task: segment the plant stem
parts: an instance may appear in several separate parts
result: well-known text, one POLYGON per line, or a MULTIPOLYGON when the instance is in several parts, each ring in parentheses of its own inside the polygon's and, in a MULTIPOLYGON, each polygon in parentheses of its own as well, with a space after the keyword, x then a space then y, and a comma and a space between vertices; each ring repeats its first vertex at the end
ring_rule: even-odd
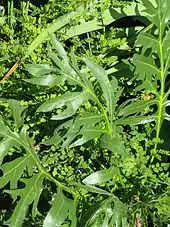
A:
POLYGON ((162 26, 161 17, 159 13, 160 28, 159 35, 159 40, 160 56, 160 61, 161 77, 161 87, 159 99, 158 112, 158 118, 156 130, 156 139, 153 152, 152 154, 151 163, 153 162, 156 152, 158 144, 160 132, 161 127, 162 123, 163 108, 164 98, 164 91, 165 87, 164 80, 165 77, 164 72, 164 65, 163 50, 162 41, 163 43, 162 36, 163 38, 162 30, 162 26))
MULTIPOLYGON (((110 137, 112 134, 112 128, 111 126, 112 122, 113 121, 109 122, 109 119, 105 110, 103 106, 96 95, 89 87, 85 82, 85 84, 79 81, 75 81, 78 82, 86 91, 87 89, 87 91, 94 99, 98 105, 102 112, 105 118, 106 124, 108 129, 108 133, 110 137)), ((82 78, 81 75, 81 74, 70 62, 70 65, 80 78, 82 78)), ((73 81, 75 79, 71 77, 70 77, 73 81)))
POLYGON ((20 143, 31 156, 32 158, 35 162, 37 166, 37 167, 42 174, 44 174, 44 176, 56 184, 56 186, 60 187, 59 188, 64 190, 74 195, 74 196, 76 195, 75 191, 68 187, 63 184, 51 176, 52 175, 48 173, 41 164, 41 163, 38 156, 37 155, 34 150, 34 148, 29 147, 24 144, 22 142, 20 143))

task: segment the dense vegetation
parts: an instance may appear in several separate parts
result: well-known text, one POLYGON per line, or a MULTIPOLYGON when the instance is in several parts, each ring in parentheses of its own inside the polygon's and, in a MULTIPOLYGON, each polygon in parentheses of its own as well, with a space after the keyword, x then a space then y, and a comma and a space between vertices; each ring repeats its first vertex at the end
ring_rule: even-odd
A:
POLYGON ((139 227, 150 226, 159 227, 170 226, 170 216, 169 137, 170 116, 169 103, 170 32, 169 28, 170 18, 170 1, 164 0, 114 1, 110 0, 88 1, 57 1, 53 0, 45 1, 14 1, 1 1, 0 22, 0 77, 0 107, 1 111, 0 126, 0 226, 19 227, 41 226, 46 227, 107 227, 139 227))

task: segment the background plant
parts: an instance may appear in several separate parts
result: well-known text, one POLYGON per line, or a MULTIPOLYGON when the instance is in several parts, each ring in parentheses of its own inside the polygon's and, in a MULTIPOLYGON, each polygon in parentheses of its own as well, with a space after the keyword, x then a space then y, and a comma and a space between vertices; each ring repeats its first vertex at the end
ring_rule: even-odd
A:
MULTIPOLYGON (((78 226, 109 225, 127 226, 127 218, 131 225, 151 225, 160 226, 169 221, 169 199, 168 152, 157 146, 160 141, 159 137, 160 119, 164 119, 165 108, 168 103, 166 99, 168 95, 161 86, 166 86, 152 68, 159 70, 160 64, 159 59, 161 55, 153 44, 158 42, 160 47, 162 46, 161 39, 166 41, 168 29, 162 32, 162 37, 156 35, 156 17, 163 18, 168 5, 162 7, 159 1, 154 7, 146 1, 144 5, 149 15, 156 15, 149 20, 153 23, 149 34, 142 32, 136 43, 138 52, 127 66, 126 69, 135 69, 138 80, 133 82, 133 86, 139 85, 131 98, 125 93, 115 77, 111 77, 97 64, 88 58, 81 59, 71 52, 68 57, 61 44, 52 36, 52 44, 48 44, 48 54, 54 64, 31 65, 27 63, 26 68, 33 77, 24 81, 42 86, 49 86, 52 92, 49 98, 48 94, 35 101, 35 108, 31 105, 27 112, 17 101, 1 99, 3 109, 7 111, 5 124, 1 119, 1 159, 5 157, 2 167, 4 174, 1 179, 1 187, 5 186, 8 180, 12 182, 10 186, 12 190, 7 190, 15 200, 17 195, 21 196, 11 217, 8 222, 17 226, 24 220, 18 211, 22 209, 26 212, 27 208, 33 202, 32 212, 33 218, 36 214, 36 208, 41 200, 40 194, 48 201, 54 198, 54 203, 41 213, 46 216, 43 226, 53 222, 63 223, 67 226, 76 226, 76 221, 78 226), (38 129, 33 133, 35 126, 32 115, 36 118, 41 118, 38 129), (139 75, 141 65, 146 69, 147 73, 139 75), (8 112, 8 104, 12 109, 13 121, 8 112), (48 99, 45 103, 41 104, 35 114, 34 110, 43 100, 48 99), (156 141, 152 133, 155 126, 156 122, 156 141), (11 175, 11 168, 17 174, 15 179, 11 175), (36 190, 31 183, 37 179, 36 190), (27 169, 23 168, 21 163, 27 163, 27 169), (161 97, 164 97, 165 103, 161 105, 161 97), (46 133, 46 126, 50 127, 50 132, 46 133), (149 56, 153 62, 148 64, 149 56), (57 206, 61 201, 63 201, 62 206, 57 206), (150 36, 153 43, 148 42, 150 36), (158 89, 154 84, 158 81, 158 89), (143 49, 139 46, 144 42, 143 49), (25 120, 23 125, 24 116, 28 116, 25 120), (41 142, 40 149, 37 143, 41 142), (50 117, 54 121, 48 121, 50 117), (52 129, 55 129, 53 137, 52 129), (61 208, 63 212, 57 212, 61 208), (9 155, 5 156, 10 149, 9 155), (149 78, 148 69, 151 74, 149 78), (9 128, 8 123, 13 126, 9 128), (155 48, 151 50, 151 45, 155 48), (147 45, 144 44, 147 39, 147 45)), ((165 83, 166 74, 162 74, 165 83)), ((165 21, 161 21, 163 27, 165 21)))

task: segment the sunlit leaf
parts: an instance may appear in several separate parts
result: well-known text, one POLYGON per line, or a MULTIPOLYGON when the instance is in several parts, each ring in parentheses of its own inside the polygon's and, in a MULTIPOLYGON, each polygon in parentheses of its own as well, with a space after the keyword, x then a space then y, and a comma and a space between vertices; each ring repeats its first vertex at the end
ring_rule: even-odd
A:
POLYGON ((109 110, 111 117, 112 115, 112 100, 113 96, 112 95, 112 91, 111 86, 109 81, 108 76, 103 68, 98 65, 93 63, 91 60, 87 59, 84 60, 86 64, 91 71, 93 76, 98 80, 102 89, 104 97, 106 101, 108 110, 109 110))
POLYGON ((24 79, 24 81, 25 81, 32 84, 44 86, 54 87, 55 86, 63 83, 65 79, 63 76, 59 75, 56 75, 48 74, 46 75, 45 75, 29 79, 24 79))
POLYGON ((154 100, 149 101, 147 100, 138 100, 140 101, 133 102, 121 109, 120 110, 118 114, 118 116, 124 116, 124 117, 131 114, 135 113, 139 113, 145 111, 146 108, 156 103, 154 100))
POLYGON ((108 169, 100 170, 96 172, 93 173, 87 177, 83 180, 83 183, 91 185, 100 184, 105 183, 103 182, 109 181, 112 177, 113 179, 113 177, 115 173, 115 169, 113 165, 112 167, 111 167, 108 169))
POLYGON ((32 168, 33 164, 33 161, 31 157, 29 156, 25 156, 16 159, 11 162, 5 163, 5 164, 1 166, 1 170, 3 171, 3 175, 4 176, 0 177, 0 186, 1 188, 5 186, 9 181, 10 183, 10 188, 12 189, 17 188, 17 181, 19 180, 23 173, 26 168, 32 168))
POLYGON ((136 44, 137 46, 139 43, 139 46, 142 42, 143 47, 142 51, 146 52, 145 51, 149 48, 152 48, 153 52, 155 52, 159 54, 160 54, 159 43, 159 42, 153 35, 149 34, 145 34, 141 33, 138 38, 136 44))
POLYGON ((11 138, 6 138, 8 139, 5 139, 1 141, 0 142, 0 165, 2 164, 3 160, 3 159, 6 155, 9 150, 13 147, 18 146, 17 142, 11 138))
MULTIPOLYGON (((21 227, 23 223, 28 207, 32 202, 33 204, 38 194, 38 198, 42 190, 43 175, 39 174, 37 174, 35 175, 29 179, 25 179, 23 180, 25 184, 25 188, 13 190, 8 190, 7 192, 11 194, 13 198, 17 198, 15 197, 20 196, 20 199, 12 215, 8 221, 9 227, 21 227)), ((35 206, 34 207, 35 209, 35 206)))
POLYGON ((112 194, 105 190, 95 186, 91 185, 86 185, 88 184, 84 185, 79 183, 74 184, 79 187, 81 189, 83 189, 87 191, 103 195, 112 196, 112 194))
POLYGON ((153 115, 154 116, 136 116, 128 117, 124 119, 118 119, 116 122, 117 125, 132 125, 145 124, 149 122, 152 122, 156 120, 157 118, 157 117, 153 115))
MULTIPOLYGON (((105 132, 105 129, 99 126, 95 126, 103 119, 103 115, 101 115, 93 113, 86 113, 86 112, 81 116, 76 118, 74 122, 70 125, 68 130, 66 134, 64 136, 64 142, 62 146, 63 148, 68 146, 72 147, 79 146, 85 143, 90 140, 97 138, 104 132, 105 132), (73 142, 72 142, 77 136, 81 137, 73 142)), ((65 126, 67 127, 67 123, 62 125, 65 126)))
POLYGON ((84 101, 88 100, 88 96, 87 92, 83 91, 85 92, 70 92, 65 94, 61 96, 59 96, 53 99, 48 100, 40 106, 37 110, 37 112, 47 112, 52 110, 56 108, 60 108, 65 106, 67 107, 63 112, 52 118, 54 120, 59 120, 67 118, 71 116, 76 113, 76 111, 81 105, 84 101))
POLYGON ((114 8, 113 7, 104 9, 101 13, 102 19, 103 20, 102 23, 99 22, 97 18, 95 18, 92 20, 87 21, 85 20, 80 23, 80 24, 73 26, 70 27, 66 32, 66 39, 83 34, 97 30, 99 30, 103 28, 103 24, 105 26, 110 24, 117 20, 118 19, 126 16, 135 15, 139 15, 141 14, 145 16, 146 14, 146 13, 141 11, 145 9, 143 5, 144 4, 137 4, 136 2, 132 2, 132 3, 126 6, 122 9, 122 7, 118 7, 114 8))
POLYGON ((24 118, 23 111, 27 108, 25 107, 20 105, 20 103, 16 100, 11 99, 9 100, 8 101, 9 105, 11 109, 13 118, 14 118, 16 126, 18 127, 16 128, 20 128, 23 124, 24 122, 24 118))
POLYGON ((46 64, 26 64, 25 67, 28 72, 35 77, 37 77, 53 72, 54 70, 50 65, 46 64))
POLYGON ((61 28, 70 22, 71 19, 76 18, 76 17, 83 9, 83 7, 80 7, 75 11, 68 13, 68 14, 58 18, 56 21, 51 24, 39 34, 33 42, 29 45, 25 56, 23 57, 26 58, 42 43, 48 38, 49 34, 53 34, 53 33, 61 28))
POLYGON ((85 214, 86 215, 83 215, 81 220, 80 222, 80 226, 85 227, 90 226, 95 227, 100 226, 105 227, 103 226, 114 227, 112 226, 120 227, 124 226, 123 227, 127 226, 127 209, 118 199, 113 197, 109 197, 109 198, 97 203, 97 204, 92 205, 85 214), (126 220, 126 224, 125 222, 126 220))
POLYGON ((71 200, 66 198, 62 191, 59 189, 58 188, 58 192, 55 196, 52 201, 52 205, 53 204, 44 221, 43 226, 44 227, 57 227, 61 226, 69 215, 69 211, 70 212, 72 219, 71 221, 73 221, 71 226, 74 227, 76 227, 76 204, 73 203, 75 202, 71 200))
POLYGON ((113 137, 109 136, 108 134, 104 134, 101 138, 101 147, 106 148, 109 150, 114 152, 115 153, 123 155, 126 153, 125 147, 124 146, 120 140, 117 136, 113 137))
POLYGON ((136 67, 136 71, 135 71, 138 76, 139 81, 140 80, 144 80, 146 78, 150 77, 151 80, 152 78, 152 76, 157 75, 160 80, 161 76, 161 72, 159 68, 155 65, 153 60, 152 58, 148 56, 149 57, 142 56, 144 55, 139 55, 135 54, 133 60, 134 63, 136 67))

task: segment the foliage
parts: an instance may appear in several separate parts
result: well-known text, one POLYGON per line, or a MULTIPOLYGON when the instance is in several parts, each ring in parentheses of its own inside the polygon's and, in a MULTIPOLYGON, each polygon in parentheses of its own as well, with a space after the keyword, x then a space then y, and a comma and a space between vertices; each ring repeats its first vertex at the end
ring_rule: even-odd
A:
MULTIPOLYGON (((22 56, 23 60, 30 56, 33 61, 35 56, 34 49, 42 47, 43 42, 48 39, 47 49, 49 59, 40 51, 38 55, 46 59, 25 64, 25 70, 24 78, 21 82, 32 92, 36 94, 34 100, 24 99, 21 103, 20 98, 13 99, 1 98, 0 103, 4 114, 0 119, 0 157, 1 169, 0 186, 6 193, 10 194, 13 200, 12 212, 4 217, 9 226, 28 226, 26 220, 32 218, 35 226, 37 217, 40 226, 148 226, 162 226, 169 223, 169 185, 168 158, 169 152, 165 150, 162 135, 164 123, 169 122, 168 105, 169 91, 165 89, 168 76, 169 64, 169 4, 168 0, 156 0, 154 4, 147 0, 136 5, 145 9, 143 15, 146 15, 152 24, 140 32, 135 43, 134 52, 128 60, 124 60, 113 55, 111 66, 114 74, 110 75, 108 68, 107 60, 100 63, 106 67, 107 71, 98 64, 100 56, 90 55, 86 52, 80 55, 74 39, 73 42, 73 50, 65 50, 62 43, 57 40, 63 36, 50 34, 68 24, 73 15, 86 17, 80 12, 72 12, 65 17, 60 18, 46 29, 42 31, 27 49, 27 53, 22 56), (118 74, 122 72, 123 67, 134 75, 128 83, 130 91, 126 90, 120 82, 118 74), (47 209, 43 210, 40 205, 42 198, 46 200, 47 209), (46 95, 38 96, 38 92, 42 92, 46 95)), ((95 41, 90 49, 95 51, 95 41)), ((88 27, 90 32, 97 28, 93 28, 88 27)), ((101 46, 102 54, 106 51, 101 46)), ((87 23, 83 21, 81 26, 87 23)), ((124 39, 123 45, 127 44, 124 39)), ((78 25, 73 25, 76 29, 78 25)), ((98 55, 98 50, 94 53, 98 55)))

